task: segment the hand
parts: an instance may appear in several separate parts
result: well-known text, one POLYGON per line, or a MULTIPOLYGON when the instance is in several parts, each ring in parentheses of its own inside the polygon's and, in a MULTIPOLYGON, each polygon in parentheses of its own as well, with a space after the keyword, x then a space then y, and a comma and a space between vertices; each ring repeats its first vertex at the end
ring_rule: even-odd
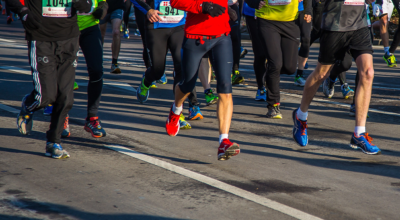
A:
POLYGON ((91 11, 92 4, 92 0, 72 0, 73 5, 72 6, 81 13, 87 13, 91 11))
POLYGON ((108 8, 108 5, 106 1, 102 1, 100 2, 99 2, 98 6, 94 12, 92 14, 96 19, 100 19, 100 20, 104 18, 106 16, 108 8))
POLYGON ((234 10, 230 7, 228 7, 228 13, 231 21, 236 21, 238 17, 237 18, 237 14, 235 10, 234 10))
POLYGON ((27 32, 31 32, 40 28, 41 26, 41 21, 37 19, 34 15, 29 9, 24 7, 19 15, 21 19, 23 25, 27 32))
POLYGON ((260 9, 267 4, 263 1, 260 1, 258 9, 260 9))
POLYGON ((310 15, 305 14, 304 16, 304 20, 308 23, 310 23, 312 19, 312 16, 310 15))
POLYGON ((160 11, 152 9, 150 9, 147 13, 147 19, 152 23, 157 22, 162 20, 160 16, 159 18, 159 14, 163 15, 162 14, 160 11))
POLYGON ((204 14, 208 14, 212 17, 216 17, 221 15, 225 13, 226 8, 217 4, 213 4, 212 2, 203 2, 202 5, 202 13, 204 14))

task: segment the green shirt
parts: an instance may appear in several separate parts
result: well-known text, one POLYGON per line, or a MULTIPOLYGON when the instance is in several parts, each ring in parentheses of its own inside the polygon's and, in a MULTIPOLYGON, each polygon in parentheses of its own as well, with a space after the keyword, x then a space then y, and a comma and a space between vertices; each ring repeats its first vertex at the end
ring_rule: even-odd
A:
POLYGON ((95 18, 94 17, 92 14, 97 8, 98 6, 98 2, 104 1, 106 0, 93 0, 92 3, 92 8, 90 12, 86 13, 78 13, 77 19, 79 28, 80 32, 81 31, 89 27, 99 24, 99 20, 95 18))
POLYGON ((293 21, 297 19, 298 13, 298 4, 299 4, 298 0, 263 0, 267 3, 261 8, 262 9, 256 10, 255 16, 261 18, 268 20, 277 21, 293 21))

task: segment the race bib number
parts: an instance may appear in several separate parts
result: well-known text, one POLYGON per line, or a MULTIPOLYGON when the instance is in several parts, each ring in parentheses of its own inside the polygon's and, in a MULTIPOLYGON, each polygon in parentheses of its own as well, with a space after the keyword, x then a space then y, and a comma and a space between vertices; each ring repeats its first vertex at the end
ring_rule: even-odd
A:
POLYGON ((45 17, 71 17, 71 8, 72 4, 71 0, 42 0, 42 16, 45 17))
POLYGON ((345 0, 344 3, 344 5, 351 5, 360 6, 364 6, 365 4, 365 0, 345 0))
POLYGON ((268 4, 272 6, 275 5, 289 5, 291 2, 291 0, 268 0, 268 4))
POLYGON ((184 15, 185 12, 181 10, 175 9, 170 6, 170 2, 168 1, 162 1, 161 3, 160 1, 159 11, 164 14, 160 15, 162 21, 159 21, 159 23, 178 23, 183 19, 184 15))

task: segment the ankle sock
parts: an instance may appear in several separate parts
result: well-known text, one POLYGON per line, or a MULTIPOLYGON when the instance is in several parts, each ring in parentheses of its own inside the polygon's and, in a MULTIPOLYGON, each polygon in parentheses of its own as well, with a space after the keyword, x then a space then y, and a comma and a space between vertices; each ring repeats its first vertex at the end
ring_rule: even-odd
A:
POLYGON ((391 47, 384 47, 385 55, 389 56, 390 55, 389 48, 391 47))
POLYGON ((183 106, 177 107, 175 105, 175 103, 174 103, 172 108, 172 112, 173 111, 175 115, 180 115, 183 109, 183 106))
POLYGON ((299 107, 296 113, 296 114, 298 118, 299 119, 303 121, 306 121, 308 116, 308 111, 304 112, 301 111, 299 107))
POLYGON ((219 139, 219 141, 220 145, 223 140, 224 139, 228 139, 228 134, 220 134, 219 139))
POLYGON ((296 75, 296 77, 302 77, 303 75, 304 70, 299 70, 298 68, 296 75))
POLYGON ((364 126, 355 126, 354 132, 357 137, 359 137, 361 134, 366 132, 366 127, 364 126))

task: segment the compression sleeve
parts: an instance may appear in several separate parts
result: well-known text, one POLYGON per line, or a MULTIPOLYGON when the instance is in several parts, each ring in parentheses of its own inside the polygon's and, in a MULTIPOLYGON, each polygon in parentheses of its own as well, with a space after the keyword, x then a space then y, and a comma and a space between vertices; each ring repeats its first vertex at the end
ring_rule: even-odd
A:
POLYGON ((245 0, 245 1, 249 7, 256 9, 258 9, 259 5, 261 1, 262 0, 245 0))
POLYGON ((131 1, 135 4, 134 5, 136 4, 133 2, 135 2, 140 6, 146 10, 146 14, 145 12, 146 15, 148 10, 149 12, 149 10, 154 8, 150 7, 145 1, 146 0, 134 0, 136 1, 131 1))
POLYGON ((170 0, 171 6, 174 8, 188 12, 190 12, 196 14, 202 14, 202 3, 206 0, 170 0))
POLYGON ((311 15, 312 15, 312 1, 314 0, 303 0, 304 10, 304 14, 311 15))
POLYGON ((145 14, 147 14, 148 11, 144 8, 138 4, 136 0, 131 0, 132 4, 133 2, 134 7, 138 8, 139 10, 145 14))

